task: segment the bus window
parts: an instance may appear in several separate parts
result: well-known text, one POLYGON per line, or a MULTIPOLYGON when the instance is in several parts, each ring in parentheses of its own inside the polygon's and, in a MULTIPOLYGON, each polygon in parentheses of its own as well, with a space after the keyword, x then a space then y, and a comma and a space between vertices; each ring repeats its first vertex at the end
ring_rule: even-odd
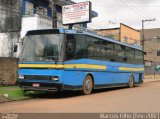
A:
POLYGON ((66 54, 65 52, 66 56, 66 60, 74 59, 75 57, 75 49, 76 41, 73 35, 67 35, 66 44, 66 54))
POLYGON ((91 45, 87 47, 87 52, 88 52, 87 56, 89 57, 93 57, 94 55, 94 49, 93 45, 91 45))
POLYGON ((106 47, 108 43, 108 41, 102 40, 101 43, 102 46, 106 47))
POLYGON ((127 52, 125 50, 125 46, 119 45, 117 46, 119 47, 115 47, 116 54, 117 56, 116 61, 119 62, 125 63, 127 60, 125 52, 127 52))
POLYGON ((85 57, 85 53, 87 53, 87 52, 84 47, 86 46, 84 46, 85 42, 85 36, 83 35, 71 34, 73 35, 68 34, 67 36, 66 43, 66 54, 65 52, 66 56, 66 60, 76 59, 79 58, 83 58, 85 57))
POLYGON ((84 45, 85 43, 85 35, 74 35, 74 36, 76 40, 76 58, 80 59, 78 58, 84 58, 85 56, 86 53, 87 55, 87 51, 84 45))
POLYGON ((100 55, 101 57, 101 49, 99 45, 95 47, 95 54, 94 54, 96 58, 97 59, 101 59, 100 55))
POLYGON ((104 56, 105 54, 105 48, 102 47, 101 50, 101 55, 104 56))
POLYGON ((142 64, 143 62, 143 58, 142 51, 136 50, 135 53, 135 58, 136 64, 142 64))
POLYGON ((114 43, 110 42, 108 42, 107 47, 108 48, 109 48, 113 49, 114 43))
POLYGON ((127 47, 126 50, 127 63, 134 64, 135 62, 135 53, 133 52, 135 52, 133 48, 127 47))
POLYGON ((117 44, 114 44, 114 49, 117 50, 121 50, 122 49, 121 45, 117 44))

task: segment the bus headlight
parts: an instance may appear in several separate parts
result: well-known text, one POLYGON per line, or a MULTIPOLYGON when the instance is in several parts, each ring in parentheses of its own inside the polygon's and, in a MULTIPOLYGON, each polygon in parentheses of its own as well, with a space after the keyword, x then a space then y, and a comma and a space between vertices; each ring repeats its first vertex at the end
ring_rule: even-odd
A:
POLYGON ((20 75, 19 74, 18 79, 24 79, 24 75, 20 75))
POLYGON ((53 77, 55 76, 51 77, 51 80, 54 81, 58 81, 59 79, 59 77, 53 77))

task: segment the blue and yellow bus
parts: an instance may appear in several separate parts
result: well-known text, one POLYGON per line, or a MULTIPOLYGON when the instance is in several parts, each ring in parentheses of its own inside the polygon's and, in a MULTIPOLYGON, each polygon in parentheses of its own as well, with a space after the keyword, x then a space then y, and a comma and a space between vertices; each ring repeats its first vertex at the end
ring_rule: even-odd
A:
POLYGON ((86 31, 82 31, 59 29, 52 29, 48 30, 39 30, 29 31, 24 38, 23 47, 20 57, 18 76, 18 85, 26 91, 50 91, 73 90, 82 90, 84 94, 89 94, 95 89, 114 87, 126 86, 131 87, 142 83, 144 76, 143 53, 141 49, 130 45, 126 44, 104 37, 86 31))

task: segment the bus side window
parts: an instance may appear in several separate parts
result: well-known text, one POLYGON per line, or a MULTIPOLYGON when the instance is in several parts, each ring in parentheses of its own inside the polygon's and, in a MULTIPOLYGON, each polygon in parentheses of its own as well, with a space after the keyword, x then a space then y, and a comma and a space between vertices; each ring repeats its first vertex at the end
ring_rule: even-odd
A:
POLYGON ((76 41, 73 35, 67 35, 66 44, 66 60, 69 60, 74 58, 75 56, 75 51, 76 41))
POLYGON ((75 54, 76 59, 84 58, 88 53, 87 48, 86 50, 84 43, 85 45, 85 35, 81 34, 77 34, 79 35, 75 35, 76 43, 76 50, 75 48, 76 56, 75 54))
POLYGON ((143 62, 142 51, 136 50, 135 53, 135 64, 142 64, 143 62))
POLYGON ((89 46, 87 48, 87 52, 88 52, 87 56, 93 56, 93 49, 94 51, 93 47, 89 46))

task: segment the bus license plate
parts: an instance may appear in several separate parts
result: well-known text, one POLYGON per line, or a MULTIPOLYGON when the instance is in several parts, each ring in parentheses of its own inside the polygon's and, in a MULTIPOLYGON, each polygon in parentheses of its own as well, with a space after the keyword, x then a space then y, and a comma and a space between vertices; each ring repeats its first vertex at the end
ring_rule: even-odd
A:
POLYGON ((38 83, 33 83, 32 86, 35 87, 40 87, 40 84, 38 83))

